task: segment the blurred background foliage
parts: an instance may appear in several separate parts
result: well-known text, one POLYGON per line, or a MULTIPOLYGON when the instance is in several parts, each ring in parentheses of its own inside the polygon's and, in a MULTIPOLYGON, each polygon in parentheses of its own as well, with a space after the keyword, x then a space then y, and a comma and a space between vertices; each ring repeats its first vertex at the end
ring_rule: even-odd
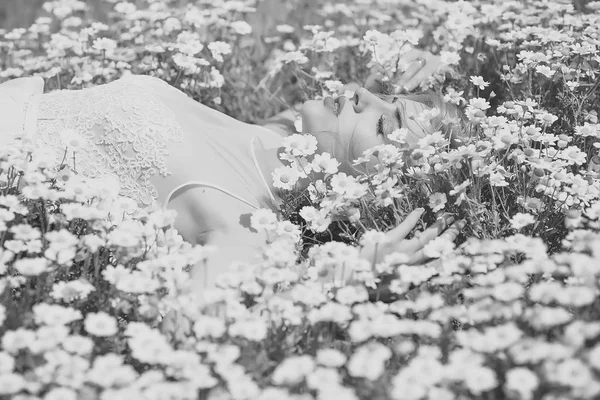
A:
MULTIPOLYGON (((277 33, 276 27, 281 24, 291 24, 298 29, 306 24, 323 22, 319 11, 327 0, 254 0, 256 11, 247 15, 247 21, 252 27, 252 34, 247 37, 244 47, 252 62, 232 67, 229 72, 227 85, 231 86, 221 94, 223 105, 210 104, 213 107, 229 115, 234 115, 241 120, 257 123, 303 100, 300 89, 288 71, 283 71, 275 77, 265 86, 262 81, 274 56, 273 49, 277 44, 269 42, 269 37, 277 33), (262 100, 255 102, 263 105, 258 110, 251 107, 240 107, 237 100, 248 97, 248 89, 262 100), (243 97, 240 93, 246 93, 243 97)), ((27 28, 39 17, 49 15, 42 7, 47 0, 0 0, 0 29, 9 31, 16 28, 27 28)), ((111 11, 118 1, 106 0, 80 0, 88 6, 85 12, 85 19, 111 24, 111 11)), ((204 0, 163 0, 175 9, 182 8, 187 4, 210 3, 204 0)), ((143 1, 124 0, 133 3, 143 3, 143 1)), ((200 101, 204 100, 194 97, 200 101)))
MULTIPOLYGON (((316 10, 322 1, 318 0, 297 0, 291 1, 287 0, 257 0, 258 9, 256 14, 252 19, 258 22, 254 26, 264 32, 275 27, 276 24, 281 23, 291 17, 289 13, 295 9, 303 8, 304 13, 294 13, 294 18, 297 19, 306 16, 306 11, 316 10)), ((26 27, 32 24, 36 18, 42 12, 42 5, 45 0, 0 0, 0 28, 5 29, 11 29, 19 27, 26 27)), ((108 12, 114 5, 104 0, 83 0, 90 8, 91 15, 98 21, 106 21, 108 12)), ((192 3, 196 3, 196 0, 180 0, 180 4, 192 3)))
MULTIPOLYGON (((33 22, 40 11, 43 0, 0 0, 0 28, 5 29, 12 29, 18 27, 25 27, 29 25, 33 22)), ((288 18, 289 14, 283 11, 290 8, 290 4, 294 8, 298 8, 297 1, 275 0, 258 0, 256 1, 263 4, 263 15, 258 16, 265 24, 263 25, 265 29, 269 29, 279 22, 288 18)), ((111 4, 102 0, 84 0, 90 7, 96 18, 101 21, 106 17, 107 10, 111 7, 111 4)), ((318 9, 319 0, 305 0, 302 6, 304 12, 308 11, 318 9)), ((582 8, 589 0, 572 0, 576 8, 582 8)), ((196 0, 182 0, 181 3, 192 3, 196 0)), ((294 17, 305 15, 305 13, 294 13, 294 17)))
MULTIPOLYGON (((11 29, 19 27, 26 27, 32 24, 36 18, 42 12, 42 5, 45 0, 0 0, 0 28, 7 29, 11 29)), ((106 18, 107 10, 113 5, 103 0, 84 0, 85 3, 89 5, 92 15, 101 21, 106 18)), ((184 0, 187 2, 192 2, 192 0, 184 0)))
MULTIPOLYGON (((42 5, 45 0, 0 0, 0 28, 5 29, 11 29, 19 27, 26 27, 32 24, 37 16, 42 10, 42 5)), ((105 13, 105 8, 110 5, 102 0, 86 0, 86 3, 90 5, 97 17, 101 18, 105 13)))

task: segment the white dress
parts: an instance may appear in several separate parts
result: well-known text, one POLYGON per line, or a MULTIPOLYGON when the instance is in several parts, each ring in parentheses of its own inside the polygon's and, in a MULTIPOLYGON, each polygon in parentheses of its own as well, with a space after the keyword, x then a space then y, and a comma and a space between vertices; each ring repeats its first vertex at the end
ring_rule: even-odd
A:
POLYGON ((110 83, 80 90, 62 90, 41 94, 40 78, 22 78, 0 85, 0 109, 4 122, 4 131, 15 130, 14 126, 22 125, 22 134, 32 136, 41 145, 53 150, 57 164, 63 160, 66 142, 77 143, 75 151, 75 166, 77 172, 90 177, 113 175, 121 184, 121 194, 136 200, 141 207, 161 205, 166 206, 173 194, 182 187, 193 185, 209 187, 227 194, 254 208, 276 208, 277 203, 258 165, 255 152, 256 147, 272 148, 281 146, 281 136, 263 127, 242 123, 195 101, 160 79, 144 76, 129 76, 110 83), (7 106, 6 98, 15 97, 15 93, 22 93, 12 102, 18 105, 11 108, 7 106), (21 114, 15 115, 14 108, 23 110, 21 114), (9 109, 12 115, 5 114, 9 109))

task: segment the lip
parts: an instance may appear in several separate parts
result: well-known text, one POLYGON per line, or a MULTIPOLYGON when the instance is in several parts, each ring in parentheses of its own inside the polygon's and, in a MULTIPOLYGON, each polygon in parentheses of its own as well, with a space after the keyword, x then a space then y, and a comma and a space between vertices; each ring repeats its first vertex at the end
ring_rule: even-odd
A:
POLYGON ((344 107, 347 100, 345 96, 339 96, 337 100, 339 104, 338 111, 337 110, 337 115, 341 114, 342 111, 344 107))
POLYGON ((323 104, 327 107, 331 109, 335 116, 338 116, 341 112, 347 100, 345 96, 340 96, 336 99, 334 100, 330 95, 323 100, 323 104), (338 105, 337 109, 337 113, 336 110, 336 104, 338 105))

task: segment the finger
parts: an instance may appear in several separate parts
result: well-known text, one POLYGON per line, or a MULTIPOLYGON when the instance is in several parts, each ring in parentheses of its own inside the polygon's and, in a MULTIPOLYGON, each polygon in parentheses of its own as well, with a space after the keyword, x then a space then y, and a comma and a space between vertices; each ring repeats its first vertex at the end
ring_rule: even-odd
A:
POLYGON ((414 63, 420 59, 426 59, 431 54, 428 52, 417 49, 412 49, 404 54, 400 57, 397 63, 398 70, 400 73, 405 72, 409 65, 414 63), (404 68, 404 71, 401 69, 404 68))
POLYGON ((404 239, 415 227, 424 211, 424 208, 417 208, 410 213, 403 222, 393 229, 387 233, 392 242, 400 241, 404 239))
POLYGON ((454 219, 451 215, 446 217, 441 217, 438 221, 428 228, 419 234, 417 238, 420 245, 419 248, 423 247, 432 240, 436 238, 449 228, 454 221, 454 219))
POLYGON ((447 212, 444 212, 440 214, 437 214, 437 220, 436 224, 440 226, 440 234, 456 221, 454 217, 451 213, 447 212))
POLYGON ((423 249, 416 251, 409 259, 407 263, 407 264, 411 265, 424 263, 429 257, 427 257, 424 253, 423 249))
POLYGON ((375 74, 380 76, 386 72, 385 68, 381 65, 379 64, 375 64, 371 67, 370 71, 371 75, 375 74))
POLYGON ((418 252, 423 250, 422 249, 425 244, 421 242, 420 237, 416 237, 409 240, 403 241, 400 247, 401 248, 401 252, 409 256, 409 260, 408 263, 412 263, 412 260, 418 252))
POLYGON ((426 60, 426 64, 411 77, 404 85, 405 89, 408 91, 412 91, 418 87, 435 73, 439 64, 438 57, 433 56, 426 60))
POLYGON ((438 236, 438 227, 431 227, 422 232, 417 236, 409 240, 403 241, 401 245, 402 250, 405 254, 409 254, 412 258, 423 249, 425 245, 438 236))
POLYGON ((409 254, 410 253, 416 252, 421 249, 432 240, 438 237, 441 232, 443 225, 440 221, 432 226, 417 234, 412 240, 406 241, 402 243, 402 248, 406 250, 409 254))
POLYGON ((445 228, 443 222, 439 221, 435 223, 435 224, 421 232, 418 237, 419 241, 422 245, 421 247, 425 246, 428 243, 432 240, 438 237, 445 228))
POLYGON ((421 57, 426 58, 428 54, 431 54, 429 52, 418 49, 411 49, 402 55, 398 61, 398 64, 405 63, 409 63, 421 57))
POLYGON ((420 72, 426 64, 426 60, 424 64, 424 60, 426 59, 420 58, 422 59, 412 61, 406 64, 406 68, 400 77, 395 83, 404 90, 408 90, 407 83, 412 82, 415 76, 419 75, 420 72))
POLYGON ((464 227, 467 224, 463 221, 459 221, 454 223, 441 235, 440 236, 452 241, 454 241, 462 231, 464 227))
MULTIPOLYGON (((420 246, 415 248, 416 243, 411 243, 413 255, 409 258, 408 263, 411 264, 419 264, 431 258, 426 255, 423 249, 427 243, 425 238, 423 238, 424 234, 429 230, 433 230, 435 228, 429 228, 420 235, 418 239, 412 239, 417 241, 420 246)), ((454 223, 443 233, 439 236, 450 241, 454 241, 458 236, 464 227, 466 222, 462 221, 459 221, 454 223)), ((431 237, 429 241, 435 238, 436 237, 431 237)), ((431 233, 427 233, 428 236, 432 235, 431 233)), ((410 249, 406 252, 409 253, 410 249)))
POLYGON ((380 79, 380 77, 373 75, 371 75, 365 82, 365 83, 364 87, 368 90, 373 93, 381 93, 383 90, 383 83, 380 79))

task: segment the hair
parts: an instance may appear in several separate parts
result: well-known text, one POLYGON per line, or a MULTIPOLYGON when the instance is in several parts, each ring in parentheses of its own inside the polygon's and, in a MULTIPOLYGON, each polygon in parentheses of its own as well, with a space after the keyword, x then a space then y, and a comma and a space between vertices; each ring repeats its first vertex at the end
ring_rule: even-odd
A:
MULTIPOLYGON (((461 145, 464 140, 470 136, 472 130, 471 125, 464 113, 455 105, 444 101, 442 97, 434 93, 420 93, 401 95, 375 94, 380 98, 389 102, 392 98, 405 99, 421 103, 431 108, 436 108, 440 111, 438 115, 431 119, 431 124, 434 131, 441 131, 450 142, 450 146, 455 148, 461 145)), ((313 133, 318 136, 322 134, 330 137, 334 141, 332 149, 329 151, 340 163, 339 171, 355 176, 365 172, 359 167, 352 165, 352 162, 361 155, 356 152, 358 140, 353 134, 349 141, 344 146, 337 132, 325 131, 313 133)))

